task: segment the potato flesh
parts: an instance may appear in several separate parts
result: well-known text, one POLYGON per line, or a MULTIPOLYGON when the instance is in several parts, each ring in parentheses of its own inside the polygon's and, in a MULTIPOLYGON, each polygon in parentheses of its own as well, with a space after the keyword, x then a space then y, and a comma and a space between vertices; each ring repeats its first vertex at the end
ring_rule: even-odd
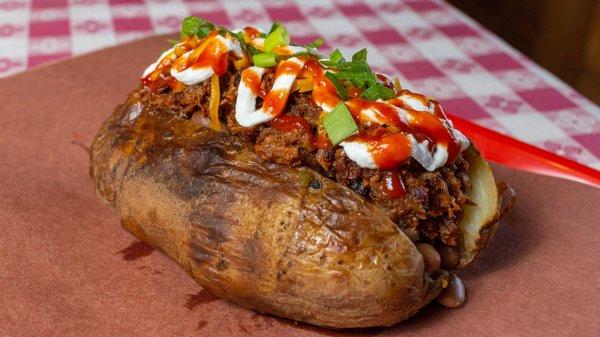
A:
POLYGON ((487 163, 472 145, 463 154, 466 159, 469 163, 469 176, 471 184, 471 188, 468 194, 470 200, 474 202, 474 205, 466 205, 462 208, 464 213, 459 228, 459 259, 458 268, 463 268, 473 261, 496 231, 499 211, 500 198, 491 167, 487 163))

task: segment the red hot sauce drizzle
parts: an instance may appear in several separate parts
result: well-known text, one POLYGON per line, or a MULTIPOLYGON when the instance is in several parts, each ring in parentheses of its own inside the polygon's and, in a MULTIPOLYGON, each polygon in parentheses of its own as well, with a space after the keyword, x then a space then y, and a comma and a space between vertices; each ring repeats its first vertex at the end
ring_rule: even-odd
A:
POLYGON ((446 145, 448 152, 448 158, 447 162, 453 162, 458 156, 460 152, 460 144, 451 132, 448 123, 438 103, 436 101, 435 104, 434 113, 416 111, 407 106, 401 101, 397 99, 392 99, 389 103, 404 109, 409 116, 409 123, 413 132, 417 133, 422 133, 434 143, 439 144, 446 145), (441 113, 444 117, 439 117, 441 113))
POLYGON ((367 144, 375 162, 378 167, 383 170, 391 170, 395 169, 402 164, 406 162, 411 155, 411 145, 405 133, 395 132, 390 133, 384 128, 377 126, 361 131, 358 135, 349 137, 348 141, 363 142, 367 144))
POLYGON ((253 70, 249 68, 243 71, 241 75, 241 81, 251 90, 254 95, 263 97, 262 96, 260 91, 261 85, 261 79, 257 73, 253 70))
MULTIPOLYGON (((281 89, 273 89, 265 96, 262 109, 271 115, 276 116, 280 115, 283 111, 287 102, 289 94, 289 90, 281 89)), ((297 75, 302 70, 302 66, 295 62, 290 60, 286 60, 278 64, 275 77, 278 78, 285 75, 297 75)))
POLYGON ((342 101, 335 87, 328 78, 324 76, 325 72, 323 68, 319 65, 317 61, 313 59, 307 59, 304 65, 303 77, 312 78, 314 85, 312 92, 313 101, 320 106, 325 105, 332 109, 342 101))
POLYGON ((250 39, 253 39, 259 37, 261 33, 257 28, 251 27, 245 27, 243 30, 244 34, 250 39))
POLYGON ((383 102, 369 101, 359 98, 354 98, 345 102, 345 103, 355 120, 359 121, 361 125, 370 125, 374 123, 381 124, 391 127, 393 127, 390 131, 399 129, 401 130, 405 130, 409 127, 400 118, 395 108, 383 102), (369 109, 374 112, 376 119, 380 122, 374 122, 371 116, 366 115, 361 111, 369 109))
POLYGON ((276 129, 283 132, 289 132, 293 131, 298 130, 302 131, 307 134, 309 143, 311 147, 315 146, 316 141, 309 123, 305 118, 299 116, 283 114, 273 119, 270 123, 271 126, 276 129))
POLYGON ((384 191, 388 197, 392 199, 397 199, 402 198, 406 195, 406 190, 402 180, 398 173, 394 171, 386 171, 383 178, 384 186, 384 191))
POLYGON ((187 38, 186 40, 176 46, 173 51, 172 51, 159 61, 159 63, 153 71, 147 76, 142 79, 142 83, 154 92, 155 92, 168 85, 173 91, 177 92, 183 90, 186 85, 176 80, 170 73, 171 68, 175 65, 178 58, 187 52, 197 47, 199 41, 195 38, 187 38))
POLYGON ((199 68, 212 67, 213 71, 219 76, 223 75, 227 71, 228 51, 226 45, 218 39, 215 39, 211 42, 210 42, 191 66, 192 67, 197 69, 199 68))

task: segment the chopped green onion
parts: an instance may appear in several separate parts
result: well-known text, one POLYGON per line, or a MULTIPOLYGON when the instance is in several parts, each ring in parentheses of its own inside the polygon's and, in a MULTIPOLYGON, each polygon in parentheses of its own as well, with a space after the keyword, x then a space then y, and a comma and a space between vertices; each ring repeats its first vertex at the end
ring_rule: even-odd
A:
POLYGON ((276 55, 273 53, 268 52, 266 53, 259 53, 252 56, 253 62, 255 66, 266 68, 271 67, 277 64, 276 59, 276 55))
POLYGON ((245 42, 244 32, 242 31, 240 31, 234 34, 237 39, 241 42, 242 42, 246 43, 245 42))
POLYGON ((182 27, 181 34, 189 36, 197 36, 202 38, 209 34, 213 30, 215 29, 215 26, 210 22, 195 16, 191 16, 185 18, 182 23, 182 27))
POLYGON ((343 60, 344 59, 342 54, 339 49, 335 49, 330 55, 329 58, 332 63, 336 64, 343 60))
POLYGON ((268 52, 279 46, 285 46, 290 44, 290 39, 288 31, 283 26, 279 24, 277 27, 268 34, 264 41, 264 51, 268 52))
POLYGON ((280 23, 276 21, 274 21, 271 26, 268 33, 267 34, 267 35, 270 34, 278 28, 281 27, 281 23, 280 23))
POLYGON ((321 47, 324 43, 324 40, 321 38, 317 38, 317 39, 310 43, 305 46, 305 47, 310 48, 317 48, 321 47))
POLYGON ((348 100, 349 97, 346 89, 339 79, 338 79, 334 73, 327 71, 325 74, 326 77, 331 80, 343 101, 348 100))
POLYGON ((257 48, 253 46, 248 44, 246 47, 248 53, 251 55, 259 54, 260 52, 261 51, 257 48))
POLYGON ((260 51, 255 47, 247 43, 246 43, 244 35, 245 34, 241 31, 237 33, 230 33, 239 41, 240 45, 243 50, 244 51, 251 56, 260 53, 260 51))
POLYGON ((340 102, 334 109, 323 118, 323 126, 332 144, 336 145, 357 131, 358 127, 347 107, 343 102, 340 102))

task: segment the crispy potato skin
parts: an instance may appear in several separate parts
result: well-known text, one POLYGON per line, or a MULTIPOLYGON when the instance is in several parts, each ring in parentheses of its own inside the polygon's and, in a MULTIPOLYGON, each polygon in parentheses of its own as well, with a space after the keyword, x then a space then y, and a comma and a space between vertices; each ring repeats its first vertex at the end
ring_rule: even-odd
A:
POLYGON ((438 295, 446 274, 442 272, 434 279, 423 275, 423 259, 413 244, 381 210, 352 191, 307 168, 291 168, 262 162, 246 144, 232 136, 217 132, 130 100, 117 109, 101 128, 90 150, 91 163, 90 172, 97 190, 118 215, 124 227, 138 238, 171 256, 201 285, 216 295, 257 311, 334 328, 388 326, 409 317, 438 295), (308 174, 322 185, 318 189, 302 186, 300 176, 308 174))

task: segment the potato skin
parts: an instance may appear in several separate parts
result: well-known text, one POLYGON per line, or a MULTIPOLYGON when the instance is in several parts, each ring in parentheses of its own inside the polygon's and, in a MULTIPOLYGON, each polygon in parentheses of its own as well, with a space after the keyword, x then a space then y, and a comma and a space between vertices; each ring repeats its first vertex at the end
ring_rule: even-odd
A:
POLYGON ((246 143, 230 135, 219 133, 130 99, 127 103, 118 108, 102 126, 90 150, 90 172, 97 190, 118 215, 124 227, 141 240, 163 251, 174 259, 203 287, 216 295, 257 311, 333 328, 388 326, 409 317, 438 295, 446 273, 440 271, 435 280, 423 274, 423 259, 413 244, 381 210, 352 191, 307 168, 290 168, 261 161, 246 143), (301 184, 300 176, 311 175, 322 187, 314 188, 301 184))

